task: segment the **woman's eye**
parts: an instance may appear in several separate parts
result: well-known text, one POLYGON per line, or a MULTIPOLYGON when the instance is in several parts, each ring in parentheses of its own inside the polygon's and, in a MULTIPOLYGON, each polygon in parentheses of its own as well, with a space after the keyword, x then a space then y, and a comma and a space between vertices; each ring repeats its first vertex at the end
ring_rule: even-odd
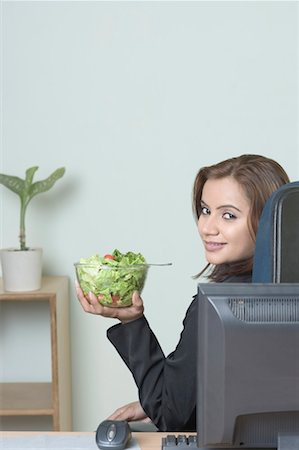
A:
POLYGON ((201 212, 203 215, 207 215, 211 212, 210 211, 207 207, 203 206, 201 208, 201 212))
POLYGON ((223 214, 223 218, 229 220, 235 219, 237 217, 233 214, 228 212, 226 212, 223 214))

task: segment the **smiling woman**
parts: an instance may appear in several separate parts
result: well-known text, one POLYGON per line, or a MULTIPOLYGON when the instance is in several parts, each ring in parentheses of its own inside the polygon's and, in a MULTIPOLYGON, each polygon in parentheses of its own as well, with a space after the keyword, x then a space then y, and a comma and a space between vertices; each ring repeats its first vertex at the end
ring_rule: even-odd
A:
MULTIPOLYGON (((273 191, 290 180, 283 168, 272 159, 256 155, 242 155, 199 170, 195 180, 193 191, 193 207, 198 225, 198 230, 203 243, 208 264, 201 274, 206 273, 206 269, 213 267, 207 274, 207 278, 212 281, 241 282, 250 282, 258 221, 264 205, 273 191)), ((120 420, 145 420, 149 417, 160 431, 195 431, 196 423, 196 358, 194 358, 194 345, 197 335, 197 296, 193 298, 183 322, 184 327, 175 350, 166 358, 144 315, 143 301, 138 292, 133 292, 132 305, 126 308, 110 308, 109 316, 119 319, 120 323, 111 327, 106 334, 132 373, 139 390, 140 402, 134 402, 117 409, 109 418, 120 420)), ((108 317, 106 312, 99 309, 99 299, 91 293, 88 300, 100 316, 108 317)), ((77 286, 78 298, 84 310, 90 312, 85 306, 86 299, 81 288, 77 286)))
POLYGON ((206 259, 208 263, 199 276, 208 273, 208 279, 218 282, 223 281, 230 276, 251 275, 256 233, 259 220, 265 202, 276 189, 290 180, 284 169, 275 160, 258 155, 242 155, 221 162, 211 166, 201 168, 196 177, 193 189, 193 209, 198 225, 198 230, 204 245, 206 259))
POLYGON ((248 224, 249 223, 250 203, 243 189, 235 179, 231 177, 227 177, 219 179, 211 179, 207 180, 203 188, 202 195, 202 210, 198 220, 198 230, 204 245, 206 261, 211 264, 217 265, 251 258, 254 252, 254 239, 250 232, 248 224))

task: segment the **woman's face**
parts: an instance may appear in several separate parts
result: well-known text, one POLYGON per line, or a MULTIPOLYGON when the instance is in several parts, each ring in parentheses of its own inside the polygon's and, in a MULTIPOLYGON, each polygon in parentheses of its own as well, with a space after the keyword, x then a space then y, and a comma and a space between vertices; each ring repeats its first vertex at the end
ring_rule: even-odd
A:
POLYGON ((250 209, 249 201, 240 185, 231 176, 219 179, 210 179, 205 182, 202 193, 201 206, 201 212, 198 222, 198 230, 204 246, 206 259, 211 264, 216 265, 226 263, 232 263, 252 257, 254 252, 255 244, 250 234, 248 226, 248 220, 250 209))

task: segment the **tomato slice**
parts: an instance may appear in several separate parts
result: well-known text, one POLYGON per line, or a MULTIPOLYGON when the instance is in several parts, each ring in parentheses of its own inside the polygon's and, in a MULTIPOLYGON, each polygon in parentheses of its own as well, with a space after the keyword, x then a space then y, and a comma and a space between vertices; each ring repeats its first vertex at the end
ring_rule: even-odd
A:
POLYGON ((110 254, 107 254, 103 256, 105 257, 103 258, 108 259, 113 259, 114 261, 115 257, 114 256, 110 254))

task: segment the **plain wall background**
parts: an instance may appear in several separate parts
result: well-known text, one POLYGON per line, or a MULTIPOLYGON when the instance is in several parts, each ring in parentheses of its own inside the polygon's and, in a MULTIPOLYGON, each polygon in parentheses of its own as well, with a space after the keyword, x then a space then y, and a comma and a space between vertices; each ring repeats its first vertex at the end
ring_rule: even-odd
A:
MULTIPOLYGON (((29 206, 27 218, 28 245, 44 248, 44 273, 48 275, 65 275, 70 277, 73 408, 75 430, 94 430, 97 424, 121 404, 137 399, 137 392, 131 375, 106 339, 106 329, 115 322, 85 314, 76 300, 73 286, 74 274, 73 263, 82 256, 109 252, 115 249, 141 251, 150 263, 173 262, 172 268, 151 268, 143 294, 147 316, 166 353, 173 350, 178 340, 184 313, 197 289, 193 277, 204 265, 203 255, 191 209, 192 183, 199 168, 242 153, 260 153, 278 160, 285 168, 293 180, 299 177, 298 122, 298 2, 213 2, 158 2, 77 2, 1 1, 1 172, 23 176, 27 167, 40 165, 35 179, 45 178, 57 167, 66 166, 66 174, 51 191, 35 198, 29 206)), ((1 187, 0 247, 17 246, 19 200, 13 193, 1 187)), ((24 369, 20 366, 17 371, 20 378, 24 369)))

